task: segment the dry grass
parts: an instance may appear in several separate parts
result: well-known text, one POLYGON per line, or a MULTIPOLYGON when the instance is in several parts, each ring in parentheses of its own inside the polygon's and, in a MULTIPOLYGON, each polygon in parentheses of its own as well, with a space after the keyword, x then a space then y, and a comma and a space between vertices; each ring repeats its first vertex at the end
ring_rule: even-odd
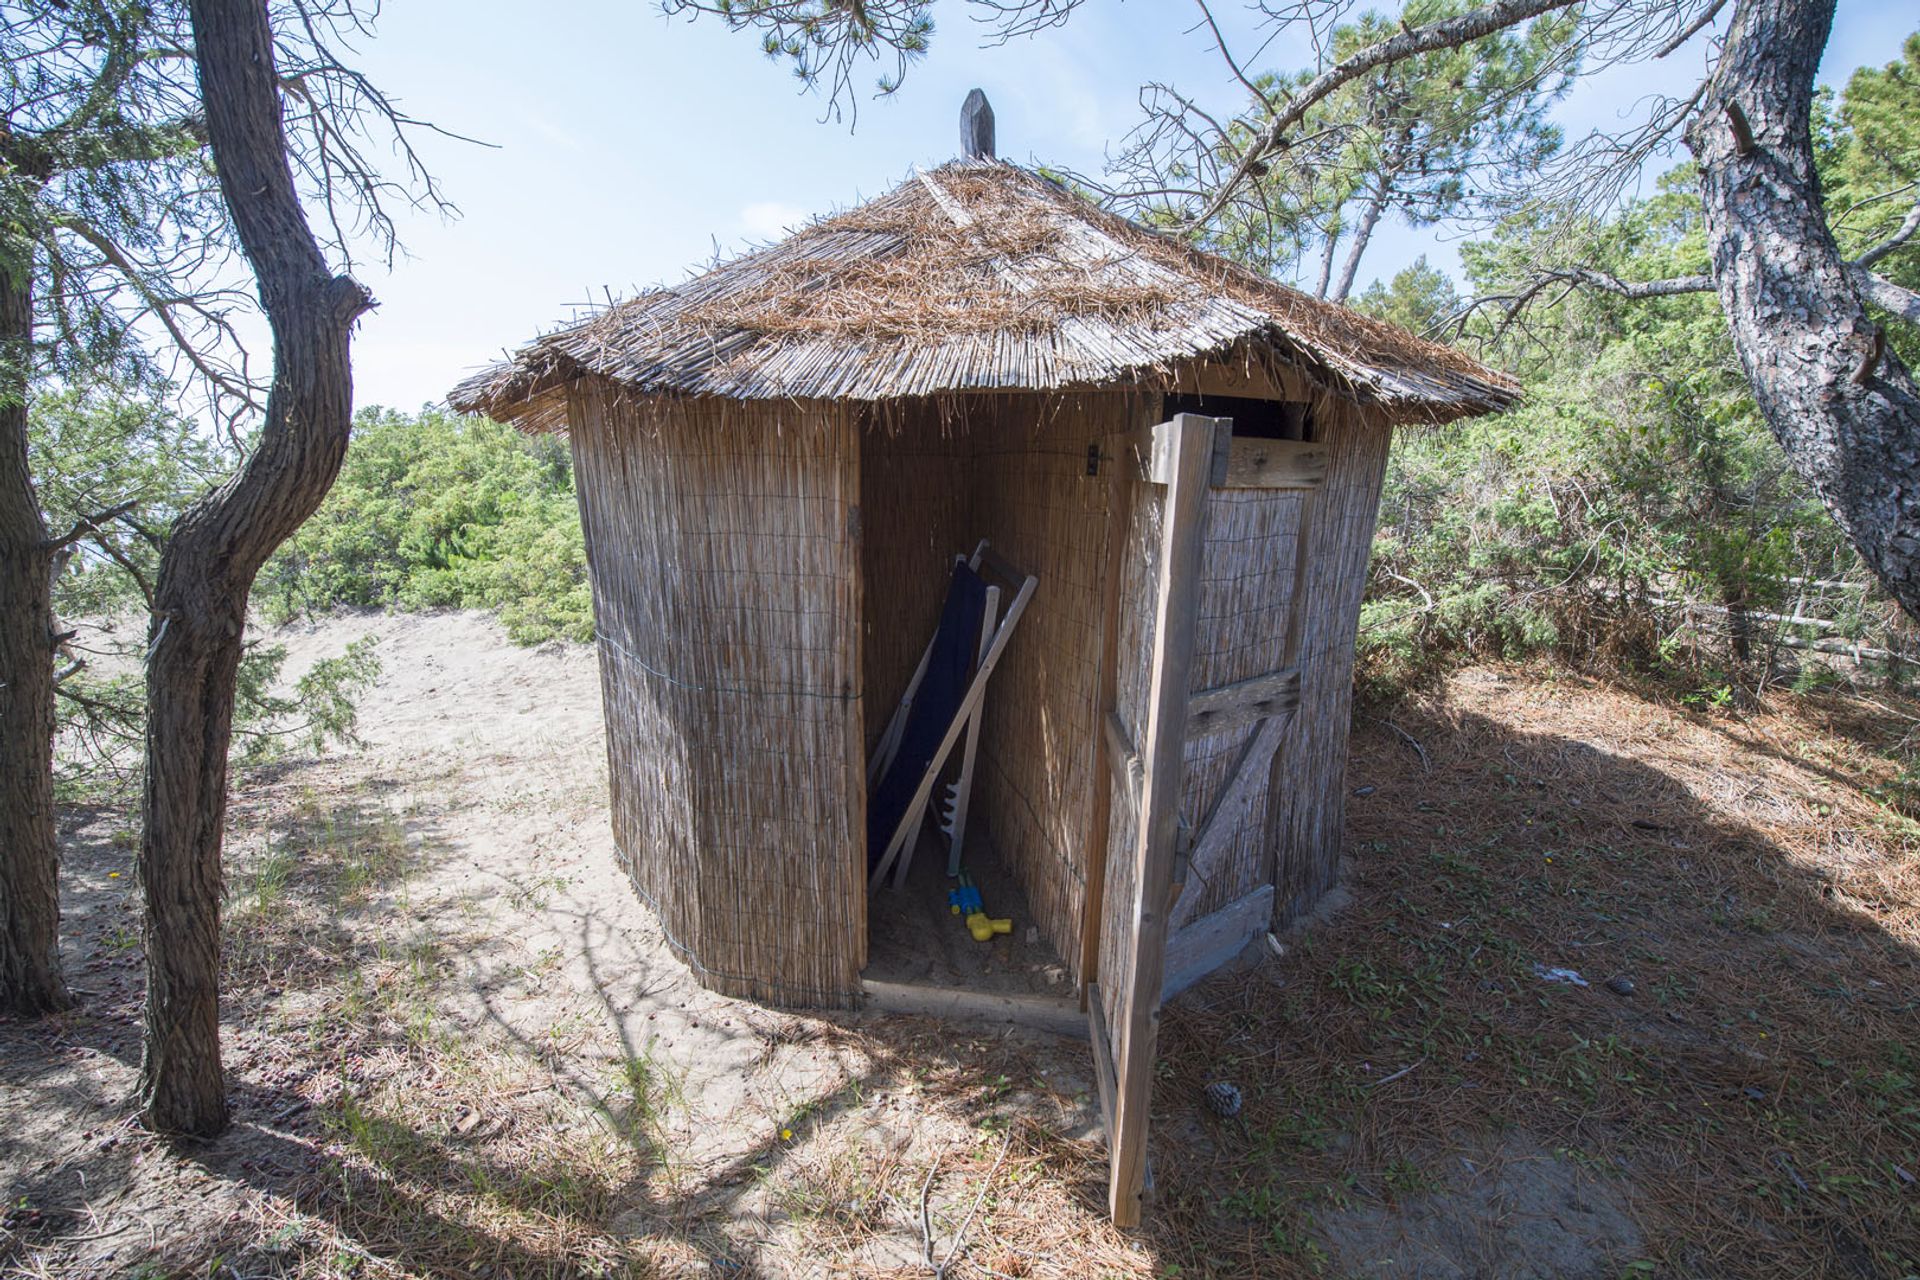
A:
MULTIPOLYGON (((86 917, 98 999, 59 1027, 0 1026, 0 1083, 67 1080, 39 1096, 97 1136, 62 1170, 12 1170, 0 1270, 19 1275, 467 1276, 856 1275, 1032 1277, 1404 1273, 1362 1253, 1426 1213, 1467 1213, 1458 1161, 1526 1149, 1627 1207, 1635 1239, 1563 1275, 1904 1276, 1920 1261, 1913 1174, 1920 1173, 1920 1070, 1914 990, 1920 894, 1915 824, 1880 801, 1920 707, 1826 695, 1776 701, 1745 715, 1694 712, 1613 687, 1505 671, 1470 673, 1394 720, 1425 749, 1429 768, 1394 730, 1364 719, 1355 735, 1352 818, 1351 906, 1251 973, 1217 978, 1168 1008, 1154 1122, 1159 1201, 1144 1232, 1128 1237, 1103 1221, 1104 1152, 1089 1132, 1085 1047, 904 1020, 801 1018, 727 1004, 761 1040, 756 1076, 826 1050, 846 1071, 739 1125, 757 1135, 740 1156, 701 1160, 686 1142, 688 1098, 670 1062, 564 1019, 516 1039, 458 1017, 450 957, 484 940, 412 919, 408 888, 435 874, 437 812, 339 779, 289 776, 237 820, 230 1047, 242 1126, 214 1150, 162 1149, 124 1125, 133 997, 106 980, 130 960, 112 912, 86 917), (1214 1078, 1236 1082, 1247 1105, 1231 1122, 1204 1113, 1198 1090, 1214 1078), (1535 964, 1578 969, 1588 988, 1542 982, 1535 964), (97 1240, 135 1210, 148 1227, 97 1240), (77 1061, 96 1077, 56 1076, 77 1061)), ((1479 1205, 1493 1275, 1543 1273, 1495 1212, 1479 1205)), ((99 880, 127 856, 105 839, 77 847, 71 873, 99 880)))
MULTIPOLYGON (((903 339, 925 341, 998 332, 1029 334, 1052 332, 1066 319, 1096 317, 1122 326, 1145 323, 1180 299, 1164 282, 1108 279, 1103 263, 1075 262, 1061 220, 1030 199, 1015 199, 1004 183, 949 174, 938 181, 973 221, 966 235, 958 235, 950 215, 932 200, 879 201, 830 220, 817 233, 797 237, 791 251, 768 256, 767 266, 745 285, 681 311, 678 321, 722 333, 742 330, 771 335, 831 336, 870 342, 903 339), (869 235, 891 246, 885 253, 848 253, 846 237, 869 235)), ((617 345, 630 335, 608 335, 617 345)))
POLYGON ((1920 1169, 1920 1064, 1914 994, 1920 876, 1914 823, 1875 801, 1915 710, 1840 699, 1780 699, 1752 715, 1698 714, 1586 681, 1495 672, 1456 677, 1444 698, 1398 714, 1397 726, 1425 746, 1431 770, 1396 733, 1376 723, 1356 733, 1353 780, 1379 789, 1352 804, 1349 874, 1354 906, 1249 983, 1219 983, 1168 1012, 1164 1041, 1172 1073, 1162 1097, 1188 1099, 1215 1073, 1236 1079, 1249 1098, 1242 1121, 1217 1131, 1212 1151, 1164 1150, 1168 1230, 1221 1273, 1260 1274, 1276 1241, 1310 1263, 1315 1219, 1352 1198, 1393 1205, 1408 1182, 1450 1183, 1456 1156, 1481 1134, 1519 1132, 1620 1188, 1645 1239, 1642 1257, 1615 1259, 1678 1275, 1908 1275, 1920 1260, 1913 1174, 1920 1169), (1533 966, 1577 969, 1590 987, 1544 982, 1533 966), (1629 997, 1604 986, 1619 977, 1634 984, 1629 997))

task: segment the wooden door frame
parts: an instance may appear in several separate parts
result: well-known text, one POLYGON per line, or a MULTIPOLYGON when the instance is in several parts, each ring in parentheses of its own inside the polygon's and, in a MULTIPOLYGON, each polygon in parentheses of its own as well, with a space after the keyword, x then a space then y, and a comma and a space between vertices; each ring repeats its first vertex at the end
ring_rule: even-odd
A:
POLYGON ((1111 811, 1115 757, 1105 723, 1116 701, 1120 607, 1135 488, 1141 483, 1136 474, 1133 445, 1141 439, 1141 430, 1136 427, 1103 437, 1092 446, 1097 464, 1109 466, 1106 536, 1104 544, 1100 607, 1100 648, 1092 716, 1094 736, 1086 868, 1081 915, 1079 998, 1083 1012, 1093 1007, 1105 910, 1105 885, 1110 849, 1111 811), (1106 452, 1108 444, 1118 444, 1113 454, 1106 452))

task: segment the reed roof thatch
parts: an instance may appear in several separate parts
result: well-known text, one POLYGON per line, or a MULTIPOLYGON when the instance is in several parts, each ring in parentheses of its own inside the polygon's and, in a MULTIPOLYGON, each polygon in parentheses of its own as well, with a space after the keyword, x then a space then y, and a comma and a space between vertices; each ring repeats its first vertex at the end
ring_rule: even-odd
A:
POLYGON ((452 390, 451 404, 538 430, 565 426, 565 385, 582 376, 602 376, 637 392, 766 399, 811 398, 867 401, 990 390, 1051 390, 1165 376, 1178 363, 1246 350, 1296 364, 1338 390, 1401 421, 1441 421, 1504 408, 1518 397, 1515 383, 1461 353, 1290 288, 1098 209, 1047 178, 1005 162, 967 159, 916 176, 882 197, 822 221, 674 287, 649 291, 541 337, 452 390))

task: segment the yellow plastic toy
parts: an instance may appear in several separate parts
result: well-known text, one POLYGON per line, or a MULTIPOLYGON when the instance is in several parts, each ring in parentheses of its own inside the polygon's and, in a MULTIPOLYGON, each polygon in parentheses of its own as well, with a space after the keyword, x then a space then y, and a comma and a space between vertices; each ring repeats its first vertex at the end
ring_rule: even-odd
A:
POLYGON ((976 942, 987 943, 996 935, 1009 935, 1012 930, 1012 920, 1008 918, 991 918, 986 914, 980 891, 964 873, 959 878, 957 887, 949 892, 950 913, 962 915, 967 929, 976 942))
POLYGON ((1011 933, 1013 921, 1009 918, 990 918, 983 912, 975 912, 966 916, 966 923, 969 931, 976 942, 986 943, 996 935, 1006 935, 1011 933))

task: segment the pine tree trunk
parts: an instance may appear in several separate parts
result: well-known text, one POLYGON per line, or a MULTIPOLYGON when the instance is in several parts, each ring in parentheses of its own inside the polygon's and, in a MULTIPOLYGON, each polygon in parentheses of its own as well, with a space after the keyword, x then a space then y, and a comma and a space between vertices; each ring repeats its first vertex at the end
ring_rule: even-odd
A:
POLYGON ((349 277, 332 275, 307 225, 288 167, 268 12, 264 0, 192 0, 190 7, 208 134, 225 199, 260 290, 273 335, 274 379, 258 448, 236 476, 183 514, 171 534, 156 581, 147 675, 147 763, 140 873, 148 904, 146 943, 148 987, 141 1093, 144 1120, 154 1130, 211 1137, 229 1122, 219 1044, 220 896, 228 747, 248 593, 259 568, 317 507, 335 480, 347 448, 351 418, 350 333, 354 320, 372 304, 365 289, 349 277))
POLYGON ((1330 228, 1322 251, 1319 272, 1314 297, 1325 298, 1329 291, 1339 238, 1339 223, 1337 217, 1330 228))
POLYGON ((31 367, 32 313, 31 258, 0 263, 0 1012, 32 1016, 67 1008, 71 1000, 62 975, 58 946, 58 860, 52 790, 52 749, 55 724, 51 580, 52 554, 28 463, 28 389, 31 367))
POLYGON ((1835 0, 1740 0, 1715 76, 1687 139, 1698 160, 1714 280, 1736 348, 1763 415, 1794 469, 1816 490, 1833 518, 1909 616, 1920 619, 1920 391, 1868 315, 1825 220, 1813 158, 1810 112, 1815 75, 1832 26, 1835 0))
POLYGON ((1361 260, 1388 202, 1390 189, 1383 180, 1381 187, 1369 196, 1342 267, 1341 276, 1330 295, 1326 291, 1323 284, 1322 295, 1335 302, 1345 302, 1351 292, 1361 260))

